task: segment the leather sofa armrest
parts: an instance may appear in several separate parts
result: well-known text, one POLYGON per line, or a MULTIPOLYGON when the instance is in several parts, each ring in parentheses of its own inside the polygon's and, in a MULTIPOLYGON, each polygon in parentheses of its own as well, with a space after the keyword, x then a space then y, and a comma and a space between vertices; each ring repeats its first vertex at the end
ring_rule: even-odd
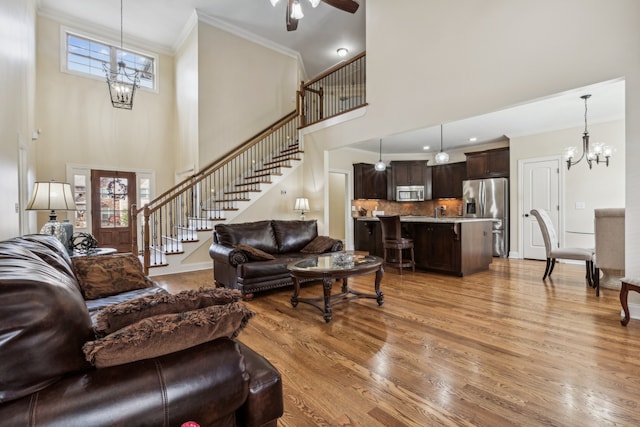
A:
POLYGON ((232 265, 234 268, 241 264, 250 261, 247 255, 244 251, 232 247, 216 243, 212 243, 209 249, 209 254, 212 259, 216 261, 232 265))
POLYGON ((236 418, 235 412, 241 408, 249 395, 249 374, 246 369, 246 363, 236 341, 223 338, 161 357, 68 375, 50 386, 38 392, 37 399, 30 395, 13 401, 0 404, 0 420, 7 425, 86 425, 94 426, 137 425, 178 426, 187 421, 194 421, 202 425, 212 425, 227 424, 236 418))

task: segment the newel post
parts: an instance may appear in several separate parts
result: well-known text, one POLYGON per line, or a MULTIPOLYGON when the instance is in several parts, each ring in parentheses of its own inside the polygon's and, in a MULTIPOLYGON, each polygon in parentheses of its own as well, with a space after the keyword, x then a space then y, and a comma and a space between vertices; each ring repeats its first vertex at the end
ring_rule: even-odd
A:
POLYGON ((305 98, 305 94, 304 81, 301 81, 300 90, 296 92, 298 95, 296 100, 297 102, 296 109, 300 117, 300 122, 301 122, 300 126, 303 127, 306 125, 306 119, 305 98))

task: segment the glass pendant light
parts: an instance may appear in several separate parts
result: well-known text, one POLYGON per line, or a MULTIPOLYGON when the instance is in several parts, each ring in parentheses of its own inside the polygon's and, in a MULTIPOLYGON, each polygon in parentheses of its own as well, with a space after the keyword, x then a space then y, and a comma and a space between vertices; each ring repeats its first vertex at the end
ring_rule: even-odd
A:
POLYGON ((382 139, 380 139, 380 154, 379 161, 375 163, 375 165, 374 167, 376 171, 385 171, 386 169, 386 165, 382 160, 381 155, 382 151, 382 139))
POLYGON ((441 143, 440 152, 436 154, 435 158, 435 162, 438 164, 444 164, 448 162, 449 160, 449 155, 445 152, 443 150, 443 126, 441 123, 441 143))

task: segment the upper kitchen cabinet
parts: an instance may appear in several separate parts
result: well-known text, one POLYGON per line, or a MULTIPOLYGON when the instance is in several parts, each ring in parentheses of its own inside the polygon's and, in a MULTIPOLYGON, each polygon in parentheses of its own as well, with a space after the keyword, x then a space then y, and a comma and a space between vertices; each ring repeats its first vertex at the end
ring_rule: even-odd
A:
POLYGON ((427 171, 427 161, 392 161, 391 164, 394 186, 426 185, 427 183, 426 179, 427 171))
POLYGON ((373 164, 361 163, 357 163, 353 165, 354 169, 354 199, 387 199, 387 171, 377 171, 373 164))
POLYGON ((502 177, 508 177, 510 169, 509 151, 509 147, 505 147, 478 152, 466 153, 466 179, 502 177))
POLYGON ((460 162, 454 163, 433 166, 429 168, 432 173, 432 199, 443 198, 462 198, 462 183, 465 178, 466 180, 467 167, 465 162, 460 162))

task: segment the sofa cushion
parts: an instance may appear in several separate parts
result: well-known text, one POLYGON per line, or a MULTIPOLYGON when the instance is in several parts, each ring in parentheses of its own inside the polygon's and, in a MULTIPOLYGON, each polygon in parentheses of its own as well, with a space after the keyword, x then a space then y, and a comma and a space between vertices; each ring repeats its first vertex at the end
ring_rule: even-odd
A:
POLYGON ((176 352, 222 337, 235 338, 245 326, 254 313, 242 302, 235 302, 227 304, 210 306, 200 309, 179 313, 163 314, 146 318, 97 340, 88 342, 83 347, 86 359, 99 368, 123 364, 176 352))
POLYGON ((153 282, 144 275, 141 263, 137 256, 131 253, 96 256, 80 256, 72 259, 73 268, 84 298, 89 300, 117 294, 122 292, 154 286, 153 282))
POLYGON ((307 244, 300 252, 304 253, 315 254, 320 254, 329 251, 333 247, 337 240, 327 236, 318 236, 307 244))
POLYGON ((274 256, 261 250, 246 244, 239 244, 234 246, 234 248, 244 251, 249 259, 250 260, 255 261, 272 260, 276 258, 274 256))
POLYGON ((57 270, 75 279, 75 276, 72 267, 72 262, 66 249, 58 239, 54 235, 36 234, 32 234, 19 237, 15 237, 9 241, 27 249, 39 257, 57 270))
POLYGON ((317 230, 317 220, 301 221, 295 220, 291 221, 277 220, 273 220, 272 223, 275 236, 278 246, 279 253, 299 252, 302 249, 318 235, 317 230))
POLYGON ((278 247, 270 221, 261 221, 248 223, 234 224, 219 224, 215 226, 217 237, 220 244, 231 247, 238 244, 245 244, 269 253, 277 253, 278 247))
POLYGON ((84 369, 88 367, 81 350, 83 343, 94 338, 90 318, 81 294, 73 280, 25 248, 18 246, 14 241, 0 242, 0 402, 7 402, 43 389, 67 373, 84 369))
POLYGON ((106 307, 97 314, 94 328, 97 336, 105 336, 117 330, 146 318, 162 314, 179 313, 198 309, 213 305, 221 305, 239 301, 242 294, 236 290, 220 288, 202 288, 198 290, 186 290, 176 294, 160 293, 135 299, 106 307))

